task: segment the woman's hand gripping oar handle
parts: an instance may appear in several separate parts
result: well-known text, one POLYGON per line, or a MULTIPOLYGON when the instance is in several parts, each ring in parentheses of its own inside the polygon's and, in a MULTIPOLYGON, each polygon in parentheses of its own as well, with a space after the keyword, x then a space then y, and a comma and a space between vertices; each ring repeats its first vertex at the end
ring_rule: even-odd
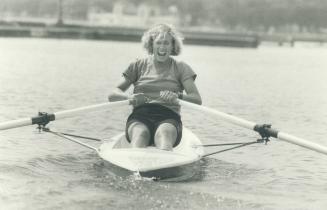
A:
POLYGON ((119 107, 130 104, 130 100, 123 100, 125 101, 110 102, 87 106, 68 110, 56 112, 52 114, 49 114, 41 112, 38 116, 30 118, 24 118, 0 123, 0 130, 4 130, 14 128, 26 126, 36 124, 41 125, 45 125, 51 121, 75 116, 77 115, 86 113, 91 112, 107 110, 111 109, 115 107, 119 107))
POLYGON ((264 138, 274 137, 292 144, 294 144, 311 150, 327 155, 327 147, 295 136, 282 132, 273 129, 268 125, 262 125, 233 116, 219 111, 208 107, 202 106, 184 101, 183 100, 179 100, 180 105, 183 106, 188 107, 192 109, 211 114, 221 118, 222 119, 233 124, 249 129, 257 131, 260 135, 264 138))

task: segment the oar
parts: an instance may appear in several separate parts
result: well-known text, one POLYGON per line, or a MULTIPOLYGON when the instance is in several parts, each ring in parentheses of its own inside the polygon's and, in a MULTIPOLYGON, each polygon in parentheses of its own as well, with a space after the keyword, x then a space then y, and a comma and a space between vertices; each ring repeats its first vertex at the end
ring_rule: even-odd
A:
POLYGON ((93 105, 78 108, 62 111, 56 112, 52 114, 43 113, 39 113, 39 116, 34 117, 30 118, 24 118, 0 123, 0 130, 4 130, 14 128, 26 126, 35 124, 44 125, 51 121, 75 116, 80 114, 97 111, 103 110, 107 110, 115 107, 119 107, 130 104, 131 103, 127 100, 123 100, 125 101, 110 102, 93 105))
POLYGON ((180 105, 191 108, 198 111, 203 112, 209 113, 211 114, 219 117, 226 121, 239 126, 259 132, 263 137, 269 137, 271 136, 290 143, 293 144, 327 155, 327 147, 318 144, 298 137, 282 132, 272 129, 268 126, 262 125, 236 117, 219 111, 208 107, 202 106, 192 103, 187 102, 182 100, 179 100, 180 105))

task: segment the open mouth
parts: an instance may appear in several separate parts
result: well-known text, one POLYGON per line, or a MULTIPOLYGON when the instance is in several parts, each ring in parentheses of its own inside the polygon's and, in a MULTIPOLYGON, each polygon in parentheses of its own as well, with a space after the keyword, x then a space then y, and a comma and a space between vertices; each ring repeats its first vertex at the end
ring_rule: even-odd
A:
POLYGON ((160 56, 166 56, 167 54, 167 52, 161 52, 159 50, 157 54, 160 56))

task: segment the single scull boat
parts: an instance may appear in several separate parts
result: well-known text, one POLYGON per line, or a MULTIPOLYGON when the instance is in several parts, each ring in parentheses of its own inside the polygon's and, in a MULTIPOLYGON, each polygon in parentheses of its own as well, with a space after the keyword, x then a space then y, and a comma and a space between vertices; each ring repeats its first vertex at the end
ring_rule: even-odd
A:
POLYGON ((103 141, 99 139, 69 134, 53 131, 47 128, 43 128, 42 130, 53 134, 93 150, 107 163, 117 166, 134 174, 138 174, 144 177, 148 177, 158 179, 167 179, 174 180, 175 177, 178 180, 184 180, 185 177, 188 178, 194 175, 194 172, 189 173, 190 169, 204 156, 204 150, 202 146, 202 143, 199 138, 188 129, 184 127, 183 130, 183 135, 180 143, 170 151, 162 150, 158 149, 153 146, 149 146, 145 148, 132 148, 130 144, 125 137, 125 133, 118 134, 109 140, 103 141), (90 140, 101 141, 103 142, 99 148, 94 147, 79 140, 76 138, 85 138, 90 140))
MULTIPOLYGON (((117 102, 105 103, 85 107, 53 113, 54 114, 40 113, 38 117, 26 118, 0 123, 0 130, 4 130, 19 127, 36 124, 42 129, 96 151, 101 158, 113 164, 128 170, 138 172, 142 175, 149 176, 162 173, 163 170, 172 169, 175 171, 176 167, 182 167, 196 162, 203 157, 220 152, 230 150, 228 149, 209 154, 204 154, 203 146, 212 146, 210 145, 202 145, 200 140, 189 130, 185 128, 183 132, 183 137, 181 143, 171 151, 167 151, 159 150, 153 147, 141 148, 130 148, 130 146, 126 141, 123 134, 114 137, 112 142, 108 142, 101 145, 100 148, 95 148, 76 139, 68 136, 62 133, 52 132, 44 127, 51 121, 74 116, 87 112, 105 110, 130 104, 130 101, 121 101, 117 102)), ((270 125, 263 125, 254 123, 210 108, 179 100, 179 102, 182 106, 191 108, 203 112, 214 115, 230 123, 258 132, 265 141, 270 137, 274 137, 287 142, 327 155, 327 147, 306 140, 289 134, 272 129, 270 125)), ((233 148, 237 148, 258 142, 250 142, 248 143, 237 143, 229 145, 240 145, 233 148)))

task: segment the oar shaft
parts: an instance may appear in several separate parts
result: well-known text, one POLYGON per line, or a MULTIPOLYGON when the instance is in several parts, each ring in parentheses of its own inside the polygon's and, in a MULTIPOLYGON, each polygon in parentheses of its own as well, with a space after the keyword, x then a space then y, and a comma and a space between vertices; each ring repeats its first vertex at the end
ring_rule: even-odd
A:
MULTIPOLYGON (((219 117, 226 121, 239 126, 253 130, 259 132, 260 128, 259 130, 260 125, 228 114, 206 107, 191 103, 185 101, 179 100, 179 103, 183 106, 185 106, 193 109, 211 114, 219 117)), ((275 137, 279 139, 299 146, 327 155, 327 147, 295 136, 282 132, 272 129, 269 127, 263 129, 269 134, 269 136, 275 137)))
MULTIPOLYGON (((116 107, 120 107, 125 105, 129 105, 131 103, 127 100, 122 101, 112 102, 111 102, 88 106, 78 108, 69 110, 61 111, 49 115, 49 117, 50 121, 55 120, 71 117, 81 114, 89 112, 99 111, 102 110, 107 110, 116 107)), ((30 118, 26 118, 15 120, 0 123, 0 130, 4 130, 14 128, 26 126, 34 124, 38 124, 38 123, 43 120, 39 118, 41 117, 34 117, 30 118)))
POLYGON ((32 125, 32 119, 30 118, 24 118, 22 119, 14 120, 1 123, 0 124, 0 130, 4 130, 14 128, 30 125, 32 125))
POLYGON ((206 112, 219 117, 233 124, 249 129, 253 130, 256 125, 256 123, 239 118, 225 113, 219 111, 214 109, 203 106, 198 105, 193 103, 190 103, 185 101, 179 100, 180 105, 192 108, 201 112, 206 112))
POLYGON ((300 146, 317 152, 327 155, 327 147, 323 146, 313 142, 297 137, 283 132, 278 132, 278 134, 277 138, 284 141, 300 146))
POLYGON ((94 105, 68 110, 56 112, 54 114, 56 119, 61 119, 71 117, 88 112, 92 112, 97 111, 109 109, 116 107, 120 107, 125 105, 129 105, 130 102, 127 100, 123 100, 125 101, 119 101, 115 102, 105 103, 94 105))

